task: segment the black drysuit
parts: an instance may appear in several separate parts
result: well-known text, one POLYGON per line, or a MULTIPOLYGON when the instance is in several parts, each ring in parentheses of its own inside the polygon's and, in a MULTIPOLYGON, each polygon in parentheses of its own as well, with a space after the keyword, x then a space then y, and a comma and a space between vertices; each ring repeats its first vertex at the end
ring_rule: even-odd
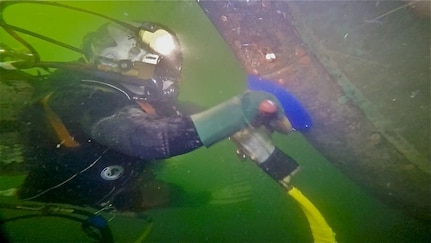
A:
MULTIPOLYGON (((19 192, 20 198, 31 200, 87 205, 99 207, 116 201, 115 197, 125 190, 129 192, 136 179, 150 162, 160 160, 191 151, 203 145, 189 116, 181 114, 174 101, 167 100, 149 101, 140 101, 118 83, 92 78, 84 78, 75 73, 60 72, 52 76, 47 82, 52 82, 56 88, 40 97, 25 113, 22 120, 27 132, 26 143, 27 143, 26 160, 30 168, 29 174, 19 192)), ((121 195, 122 199, 129 195, 121 195)))

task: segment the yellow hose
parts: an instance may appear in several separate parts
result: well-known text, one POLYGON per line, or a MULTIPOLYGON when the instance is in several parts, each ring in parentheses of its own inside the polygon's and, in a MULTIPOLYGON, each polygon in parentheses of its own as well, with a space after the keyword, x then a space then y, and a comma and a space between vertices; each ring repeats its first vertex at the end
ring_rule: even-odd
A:
POLYGON ((325 220, 322 215, 316 207, 303 195, 301 191, 294 187, 290 187, 287 192, 295 201, 297 201, 306 216, 307 220, 308 220, 313 237, 315 243, 332 243, 336 242, 335 234, 325 220))

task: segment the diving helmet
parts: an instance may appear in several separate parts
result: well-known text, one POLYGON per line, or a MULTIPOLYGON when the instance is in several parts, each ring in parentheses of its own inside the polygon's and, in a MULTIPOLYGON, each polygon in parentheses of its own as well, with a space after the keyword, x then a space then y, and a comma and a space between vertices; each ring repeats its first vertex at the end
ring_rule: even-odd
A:
POLYGON ((133 93, 133 98, 151 101, 165 99, 176 98, 178 94, 178 83, 180 76, 182 65, 182 55, 178 38, 174 33, 166 28, 154 23, 144 22, 146 23, 134 23, 129 26, 137 28, 128 28, 122 25, 115 23, 109 23, 101 26, 97 31, 87 34, 84 39, 83 48, 86 61, 97 66, 98 70, 102 71, 119 73, 121 78, 117 81, 129 91, 133 93))

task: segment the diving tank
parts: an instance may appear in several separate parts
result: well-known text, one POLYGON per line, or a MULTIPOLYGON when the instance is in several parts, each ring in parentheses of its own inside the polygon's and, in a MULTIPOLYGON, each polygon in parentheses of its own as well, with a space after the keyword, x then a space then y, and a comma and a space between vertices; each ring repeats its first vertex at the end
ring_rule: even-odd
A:
POLYGON ((229 45, 247 72, 258 75, 282 85, 299 99, 311 115, 314 127, 302 133, 313 145, 342 171, 368 192, 387 204, 413 216, 430 222, 430 54, 429 50, 430 36, 429 8, 423 8, 418 1, 263 1, 199 1, 200 5, 229 45))

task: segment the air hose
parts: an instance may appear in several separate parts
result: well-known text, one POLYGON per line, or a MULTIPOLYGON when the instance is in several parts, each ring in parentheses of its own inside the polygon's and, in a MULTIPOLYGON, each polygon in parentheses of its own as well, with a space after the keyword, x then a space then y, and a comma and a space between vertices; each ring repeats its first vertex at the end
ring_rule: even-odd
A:
POLYGON ((314 242, 325 243, 332 243, 336 242, 335 234, 322 215, 319 211, 308 198, 303 195, 301 191, 295 187, 291 186, 287 189, 287 193, 298 203, 305 215, 308 221, 313 236, 314 242))
POLYGON ((7 219, 0 220, 0 225, 17 220, 38 217, 58 217, 67 219, 81 223, 81 226, 83 230, 87 235, 100 242, 109 243, 114 241, 113 236, 106 219, 100 215, 81 209, 69 207, 65 207, 53 204, 18 204, 0 203, 0 208, 4 208, 8 209, 29 211, 34 212, 33 214, 23 215, 7 219))
MULTIPOLYGON (((74 221, 81 224, 81 228, 85 234, 98 242, 109 243, 115 242, 114 238, 108 223, 111 220, 108 220, 100 214, 101 210, 95 213, 77 207, 73 207, 64 205, 39 203, 34 202, 32 203, 6 203, 0 202, 0 208, 14 210, 20 210, 32 212, 32 213, 5 219, 0 219, 0 229, 3 224, 19 220, 41 217, 56 217, 74 221)), ((150 233, 153 226, 153 222, 147 215, 131 212, 115 212, 115 215, 140 219, 144 220, 148 224, 135 242, 136 243, 143 242, 150 233)))

